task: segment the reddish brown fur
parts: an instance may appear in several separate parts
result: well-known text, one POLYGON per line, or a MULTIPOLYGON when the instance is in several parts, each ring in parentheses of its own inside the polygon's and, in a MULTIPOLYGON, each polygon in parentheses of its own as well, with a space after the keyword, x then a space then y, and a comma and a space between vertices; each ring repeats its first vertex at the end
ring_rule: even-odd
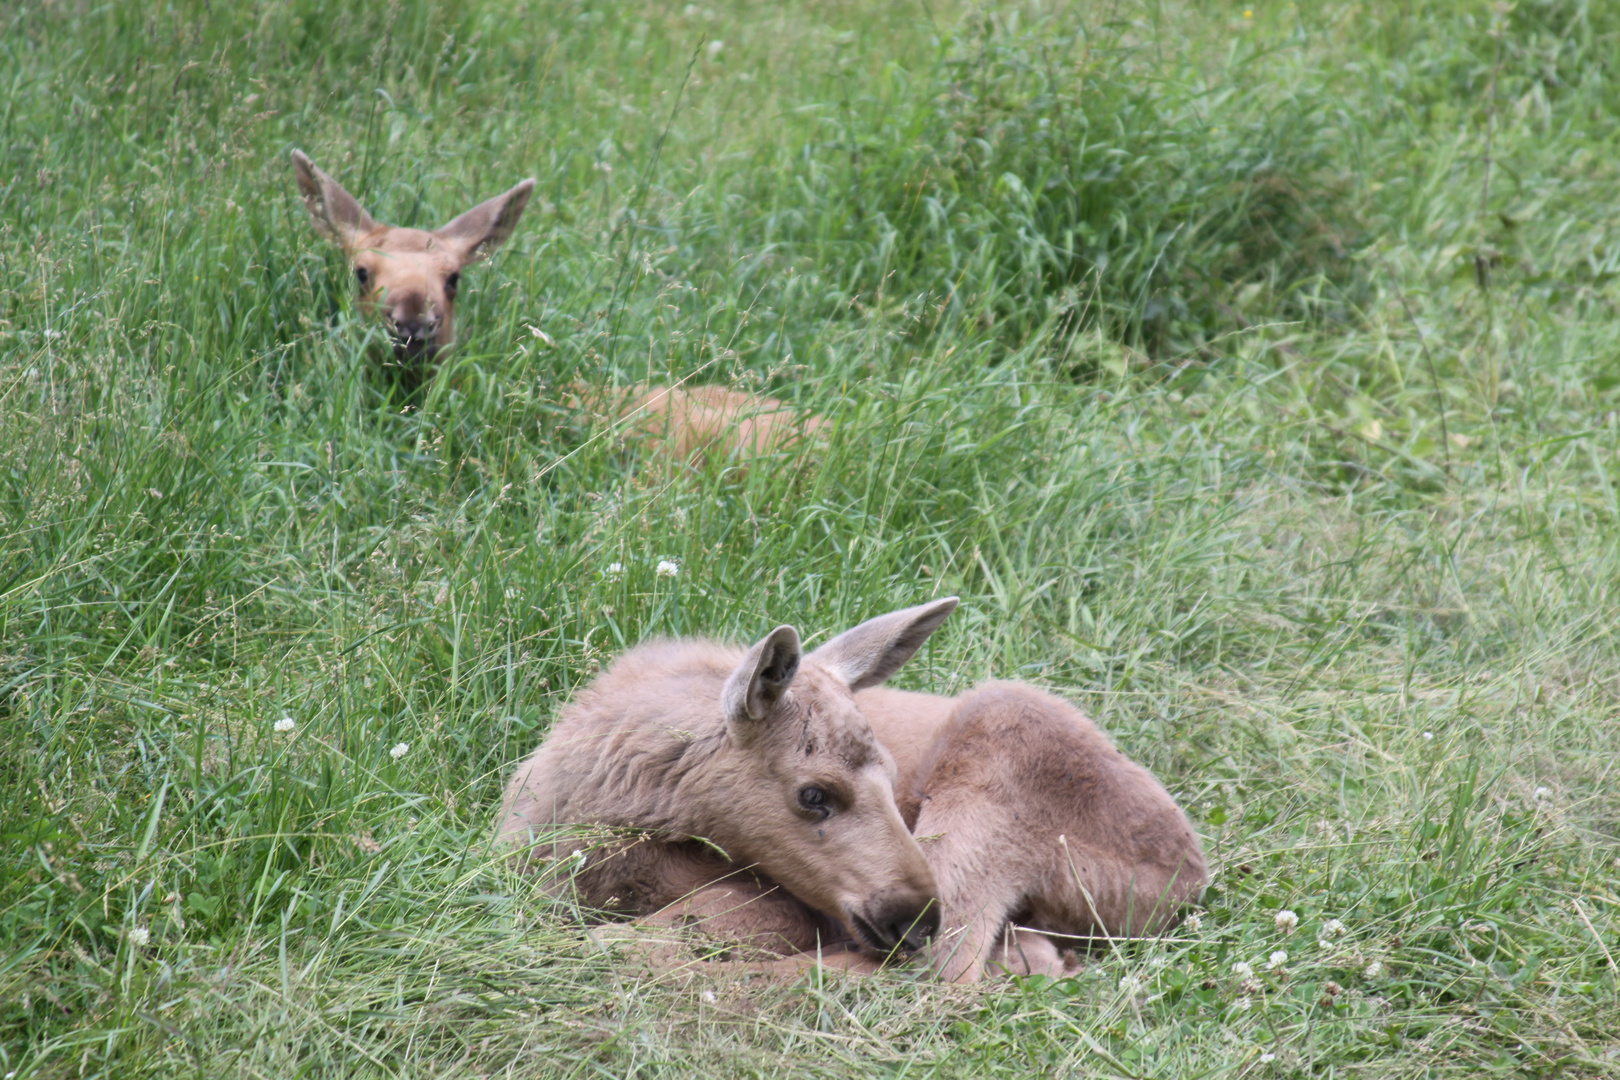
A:
POLYGON ((717 386, 679 386, 637 385, 624 388, 574 388, 577 398, 612 417, 631 440, 639 443, 644 453, 700 468, 710 461, 728 462, 787 450, 816 435, 826 424, 821 418, 802 414, 778 399, 717 386))
POLYGON ((361 309, 368 314, 379 313, 401 359, 430 363, 438 351, 454 341, 454 303, 462 269, 484 258, 512 234, 535 187, 532 179, 524 180, 505 193, 476 206, 436 231, 391 226, 375 221, 351 194, 298 150, 293 155, 297 184, 317 231, 340 246, 357 279, 361 309))
MULTIPOLYGON (((350 193, 296 149, 292 156, 299 190, 318 232, 339 245, 357 279, 362 312, 379 315, 394 342, 396 358, 429 368, 438 352, 454 342, 454 309, 461 270, 487 256, 513 233, 532 194, 534 180, 525 180, 432 232, 377 223, 350 193)), ((576 388, 576 397, 591 407, 606 407, 617 424, 650 454, 664 454, 683 464, 701 464, 712 458, 750 457, 790 448, 822 426, 820 418, 801 415, 777 399, 714 386, 676 387, 640 385, 622 388, 576 388)), ((416 379, 425 372, 412 369, 416 379)))

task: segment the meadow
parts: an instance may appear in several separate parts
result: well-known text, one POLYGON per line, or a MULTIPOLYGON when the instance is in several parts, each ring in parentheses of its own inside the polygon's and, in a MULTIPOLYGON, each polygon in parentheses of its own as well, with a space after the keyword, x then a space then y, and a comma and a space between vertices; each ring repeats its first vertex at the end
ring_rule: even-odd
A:
POLYGON ((21 0, 0 10, 0 1076, 29 1077, 1620 1076, 1620 44, 1620 6, 1576 0, 852 2, 425 0, 21 0), (907 971, 766 987, 741 976, 644 974, 488 846, 501 782, 577 687, 626 646, 654 634, 753 638, 786 621, 813 643, 876 613, 954 593, 964 602, 897 684, 952 693, 987 677, 1026 679, 1070 696, 1182 799, 1216 874, 1199 917, 1166 937, 1095 952, 1076 977, 946 987, 907 971), (341 257, 313 233, 292 181, 290 150, 304 150, 386 222, 432 226, 532 175, 536 197, 511 243, 464 277, 455 350, 415 396, 380 362, 341 257), (653 378, 760 388, 827 419, 827 440, 741 468, 650 461, 561 388, 653 378))

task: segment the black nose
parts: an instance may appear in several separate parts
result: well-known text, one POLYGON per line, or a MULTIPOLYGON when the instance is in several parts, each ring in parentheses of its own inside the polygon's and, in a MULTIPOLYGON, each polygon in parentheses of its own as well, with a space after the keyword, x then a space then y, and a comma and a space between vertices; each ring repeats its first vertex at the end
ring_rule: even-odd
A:
POLYGON ((437 350, 436 336, 438 320, 428 321, 390 321, 389 328, 393 340, 395 357, 399 359, 412 359, 432 356, 437 350))
POLYGON ((397 320, 391 323, 391 328, 395 337, 405 343, 425 343, 431 340, 436 334, 439 323, 438 319, 418 320, 397 320))
POLYGON ((920 950, 938 932, 940 921, 938 900, 929 898, 920 904, 916 900, 890 901, 872 905, 865 914, 852 914, 852 922, 858 935, 868 947, 885 954, 899 949, 909 952, 920 950))

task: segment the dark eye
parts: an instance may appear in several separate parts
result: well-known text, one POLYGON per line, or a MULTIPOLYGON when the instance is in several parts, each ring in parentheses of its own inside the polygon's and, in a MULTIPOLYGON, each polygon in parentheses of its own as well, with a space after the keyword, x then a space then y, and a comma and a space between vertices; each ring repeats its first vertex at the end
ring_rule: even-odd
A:
POLYGON ((801 809, 822 819, 828 817, 831 811, 828 801, 827 793, 821 788, 813 786, 806 786, 798 791, 798 799, 801 809))
POLYGON ((356 267, 355 272, 356 280, 361 288, 366 288, 370 285, 371 275, 367 268, 363 267, 356 267))
POLYGON ((445 291, 448 297, 455 297, 459 283, 459 272, 453 272, 445 279, 445 291))

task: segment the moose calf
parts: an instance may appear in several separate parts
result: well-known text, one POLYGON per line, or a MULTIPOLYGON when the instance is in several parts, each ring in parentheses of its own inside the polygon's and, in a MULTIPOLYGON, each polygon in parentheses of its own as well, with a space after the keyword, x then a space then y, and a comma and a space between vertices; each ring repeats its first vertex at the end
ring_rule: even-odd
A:
POLYGON ((1067 969, 1059 943, 1152 933, 1173 923, 1208 881, 1201 845, 1180 809, 1149 772, 1125 757, 1074 706, 1025 684, 990 683, 955 699, 882 687, 958 604, 947 598, 869 620, 802 658, 794 628, 781 626, 745 653, 702 641, 656 642, 629 651, 577 698, 508 785, 499 828, 505 842, 555 860, 560 843, 543 839, 559 824, 582 824, 650 830, 650 836, 618 839, 588 856, 571 879, 585 905, 664 925, 695 922, 712 935, 745 940, 785 959, 769 967, 789 974, 846 938, 862 953, 831 952, 832 963, 868 971, 894 953, 928 950, 935 969, 949 981, 974 981, 992 969, 1061 974, 1067 969))
MULTIPOLYGON (((362 312, 379 316, 392 341, 393 352, 413 383, 429 372, 438 353, 454 342, 454 306, 464 268, 488 256, 510 237, 530 200, 535 182, 527 178, 505 192, 472 208, 435 231, 398 227, 376 222, 350 193, 299 150, 291 153, 299 191, 319 234, 339 245, 355 276, 362 312)), ((819 418, 802 416, 778 399, 723 388, 639 385, 627 388, 575 388, 575 397, 589 407, 606 407, 609 417, 649 453, 673 454, 675 462, 700 464, 709 456, 745 458, 787 449, 821 426, 819 418)))

